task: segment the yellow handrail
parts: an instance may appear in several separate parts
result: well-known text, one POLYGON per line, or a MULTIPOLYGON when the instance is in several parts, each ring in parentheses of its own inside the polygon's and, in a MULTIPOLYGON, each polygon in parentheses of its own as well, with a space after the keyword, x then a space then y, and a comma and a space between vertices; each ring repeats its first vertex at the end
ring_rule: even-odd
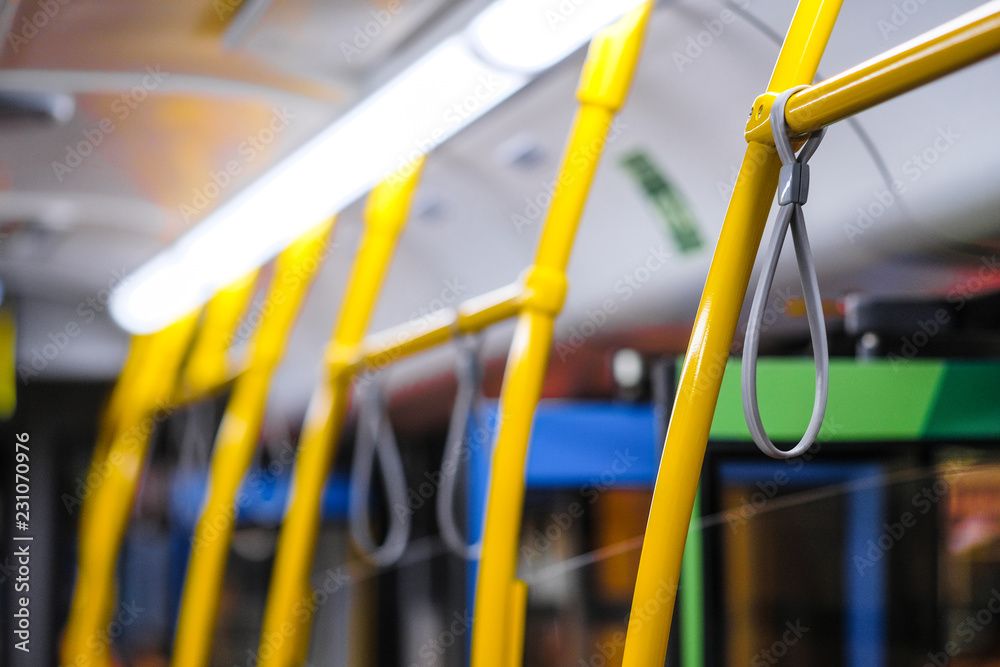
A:
POLYGON ((320 521, 320 502, 323 486, 336 453, 337 441, 349 399, 352 371, 348 362, 361 342, 378 298, 401 232, 405 224, 423 164, 421 160, 402 175, 391 177, 376 187, 369 197, 365 212, 366 227, 346 287, 338 321, 327 351, 327 363, 323 377, 313 393, 301 434, 288 505, 280 533, 258 654, 259 666, 266 667, 298 665, 305 661, 313 606, 309 577, 320 521))
MULTIPOLYGON (((803 0, 798 6, 766 93, 755 99, 746 131, 748 146, 708 276, 684 364, 652 500, 632 606, 623 661, 623 667, 663 665, 684 545, 710 428, 726 362, 761 236, 775 191, 780 166, 770 132, 770 108, 777 94, 791 87, 810 84, 842 3, 838 0, 803 0)), ((800 135, 811 132, 1000 52, 1000 2, 992 1, 901 46, 823 82, 808 87, 791 96, 785 113, 790 132, 800 135)))
POLYGON ((174 402, 180 404, 199 398, 217 389, 235 376, 238 370, 229 360, 227 354, 232 338, 253 295, 259 271, 255 270, 217 292, 206 306, 205 311, 178 386, 174 402))
MULTIPOLYGON (((181 379, 170 389, 171 395, 160 408, 196 400, 217 389, 232 377, 233 370, 227 367, 225 354, 228 347, 228 332, 234 329, 251 295, 257 272, 253 271, 215 295, 206 306, 198 330, 192 330, 193 339, 181 379)), ((136 406, 137 388, 143 381, 153 354, 159 354, 152 342, 158 340, 157 335, 138 335, 131 338, 126 359, 101 418, 88 472, 88 479, 100 479, 105 466, 109 447, 121 430, 130 426, 122 420, 126 406, 136 406)), ((75 500, 82 505, 78 530, 82 534, 91 529, 87 525, 93 507, 92 494, 75 500)))
MULTIPOLYGON (((773 147, 755 142, 748 145, 713 259, 688 348, 660 464, 644 538, 623 658, 623 667, 662 667, 665 657, 682 557, 708 436, 726 362, 758 248, 776 188, 781 163, 773 147)), ((841 0, 802 0, 799 4, 767 89, 778 92, 790 87, 811 82, 841 6, 841 0)))
POLYGON ((520 666, 523 652, 523 630, 525 587, 515 576, 525 485, 524 472, 532 420, 540 394, 553 337, 554 321, 564 302, 567 285, 565 271, 580 218, 613 116, 626 100, 653 2, 646 2, 597 35, 591 44, 577 93, 581 106, 577 113, 533 265, 526 273, 523 305, 517 323, 500 398, 500 421, 492 462, 481 559, 478 572, 473 622, 472 667, 520 666))
POLYGON ((259 307, 261 322, 249 344, 249 363, 235 382, 216 439, 213 451, 206 497, 195 531, 175 637, 172 664, 178 667, 202 667, 209 664, 227 558, 237 513, 236 498, 240 484, 253 459, 267 402, 268 388, 274 372, 284 355, 287 340, 302 302, 326 254, 333 223, 333 218, 313 229, 284 250, 277 259, 267 298, 259 307))
MULTIPOLYGON (((84 485, 89 485, 88 480, 100 480, 110 446, 123 426, 124 413, 135 394, 139 378, 151 348, 150 344, 154 337, 148 336, 133 336, 130 340, 128 353, 124 364, 106 405, 102 413, 95 444, 84 485)), ((91 530, 87 525, 94 505, 91 494, 84 494, 83 498, 77 497, 66 501, 68 509, 79 502, 80 508, 80 517, 77 530, 81 535, 91 530)))
MULTIPOLYGON (((582 104, 572 132, 534 265, 525 272, 521 281, 461 304, 453 311, 445 311, 361 339, 369 312, 375 294, 350 280, 346 294, 358 302, 358 311, 345 304, 338 329, 327 355, 329 377, 313 395, 296 465, 294 494, 282 529, 258 656, 261 667, 288 667, 304 663, 312 607, 307 578, 318 525, 319 494, 332 459, 352 374, 364 365, 378 367, 443 343, 459 333, 470 333, 521 313, 501 400, 503 414, 497 448, 511 454, 494 467, 491 498, 485 537, 505 544, 495 553, 508 552, 508 569, 488 548, 479 572, 487 574, 484 594, 482 574, 477 599, 474 651, 480 633, 503 648, 473 664, 494 664, 497 655, 504 655, 504 664, 515 664, 522 653, 526 585, 513 579, 518 530, 502 530, 520 522, 523 500, 523 469, 528 435, 551 345, 554 319, 561 308, 566 290, 565 268, 588 192, 613 115, 623 103, 631 81, 652 3, 646 3, 594 39, 577 94, 582 104), (347 313, 355 313, 349 334, 341 332, 347 313), (491 577, 501 598, 492 596, 491 577), (491 613, 504 621, 492 623, 491 613), (513 485, 507 477, 520 478, 513 485)), ((366 263, 361 252, 354 271, 366 263)))
POLYGON ((519 281, 463 302, 454 309, 442 309, 416 320, 368 336, 359 348, 356 355, 345 362, 357 367, 364 365, 373 368, 381 368, 404 357, 433 348, 450 340, 457 334, 472 334, 516 315, 522 306, 525 290, 523 282, 519 281))
POLYGON ((87 478, 88 497, 81 514, 79 541, 79 564, 69 617, 61 649, 62 664, 70 665, 85 664, 99 667, 111 665, 108 629, 114 609, 117 556, 128 522, 133 500, 153 429, 169 408, 180 365, 189 347, 197 320, 196 312, 158 332, 135 340, 120 384, 128 389, 114 392, 105 423, 101 426, 102 438, 108 438, 103 458, 95 459, 87 478))
MULTIPOLYGON (((945 24, 844 72, 794 93, 788 100, 785 111, 787 127, 796 135, 808 134, 945 76, 1000 52, 1000 1, 993 0, 945 24)), ((778 91, 770 90, 755 101, 746 132, 747 141, 774 145, 770 124, 770 110, 778 91)))

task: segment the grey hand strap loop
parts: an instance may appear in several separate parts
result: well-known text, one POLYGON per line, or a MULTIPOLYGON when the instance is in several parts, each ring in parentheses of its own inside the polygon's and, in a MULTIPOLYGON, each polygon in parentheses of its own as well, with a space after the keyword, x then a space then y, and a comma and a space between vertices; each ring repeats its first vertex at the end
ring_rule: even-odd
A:
POLYGON ((440 472, 440 483, 436 499, 436 516, 442 539, 448 548, 456 555, 467 560, 478 560, 481 550, 480 542, 469 544, 458 527, 454 515, 459 469, 466 458, 462 456, 467 439, 470 422, 475 420, 475 411, 481 397, 483 373, 479 357, 482 345, 481 336, 464 336, 455 340, 458 347, 456 364, 457 392, 451 416, 440 472))
POLYGON ((400 453, 387 413, 387 401, 382 383, 370 375, 358 383, 358 424, 349 495, 349 520, 350 534, 364 557, 376 566, 387 567, 396 563, 405 551, 409 537, 411 512, 408 506, 406 477, 400 453), (389 526, 383 545, 377 545, 371 533, 369 497, 375 457, 378 457, 384 482, 389 526))
POLYGON ((805 86, 798 86, 782 92, 774 102, 770 116, 775 143, 783 165, 779 182, 779 211, 768 249, 766 261, 755 292, 746 333, 742 362, 742 390, 744 414, 753 440, 761 451, 774 458, 785 459, 801 455, 812 446, 820 432, 826 408, 829 384, 829 355, 825 323, 815 267, 808 240, 802 206, 807 201, 809 184, 809 168, 807 164, 825 134, 825 128, 811 135, 797 157, 787 136, 784 109, 789 96, 805 86), (758 403, 756 381, 758 349, 767 298, 771 288, 785 236, 790 226, 804 297, 816 369, 815 398, 811 419, 801 440, 789 450, 778 449, 769 438, 762 423, 758 403))

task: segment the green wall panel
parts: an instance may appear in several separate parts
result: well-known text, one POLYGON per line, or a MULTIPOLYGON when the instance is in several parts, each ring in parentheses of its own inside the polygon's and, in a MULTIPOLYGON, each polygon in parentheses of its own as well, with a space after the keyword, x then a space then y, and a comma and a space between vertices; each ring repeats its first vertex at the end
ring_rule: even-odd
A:
MULTIPOLYGON (((833 441, 886 440, 913 440, 928 437, 988 437, 1000 435, 1000 362, 956 362, 911 360, 902 362, 884 360, 861 362, 849 359, 836 359, 831 362, 830 396, 821 439, 833 441)), ((772 439, 781 442, 797 441, 808 423, 814 397, 814 372, 812 359, 773 358, 761 360, 758 369, 758 388, 762 419, 772 439)), ((740 359, 731 359, 727 365, 711 435, 716 440, 750 440, 743 414, 740 381, 740 359)))

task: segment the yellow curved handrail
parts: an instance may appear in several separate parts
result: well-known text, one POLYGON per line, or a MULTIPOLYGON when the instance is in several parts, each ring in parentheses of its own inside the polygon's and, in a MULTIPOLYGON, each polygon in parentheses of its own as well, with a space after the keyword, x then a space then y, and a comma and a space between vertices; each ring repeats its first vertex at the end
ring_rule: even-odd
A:
POLYGON ((400 235, 405 225, 423 165, 422 159, 377 186, 369 196, 365 211, 365 229, 345 290, 338 321, 329 343, 323 377, 313 393, 301 434, 287 509, 281 528, 258 654, 260 667, 299 664, 305 661, 313 605, 309 577, 320 521, 320 502, 323 486, 333 461, 348 401, 352 375, 349 367, 340 361, 352 355, 362 341, 379 295, 400 235))
POLYGON ((77 576, 68 620, 61 648, 62 665, 88 664, 97 667, 105 667, 111 664, 111 650, 108 629, 114 609, 117 556, 124 536, 151 435, 157 423, 167 416, 179 369, 189 346, 197 321, 196 312, 156 333, 135 340, 120 384, 125 388, 114 392, 101 432, 103 457, 95 458, 87 478, 87 498, 81 514, 77 576))
POLYGON ((252 312, 259 313, 261 322, 249 344, 249 361, 246 368, 235 381, 215 442, 210 467, 210 477, 205 499, 196 527, 186 576, 171 663, 177 667, 202 667, 209 664, 226 564, 238 509, 236 502, 238 489, 253 459, 267 402, 269 385, 276 369, 283 357, 288 338, 301 305, 328 251, 334 221, 331 219, 315 228, 292 244, 278 256, 267 298, 252 312))
POLYGON ((472 639, 472 667, 514 666, 522 664, 526 586, 515 577, 525 486, 525 467, 532 421, 541 391, 553 337, 555 319, 561 309, 567 288, 565 272, 578 226, 605 141, 615 113, 624 103, 632 80, 653 3, 647 1, 593 38, 577 92, 580 104, 560 170, 556 189, 547 215, 533 266, 526 273, 526 297, 517 323, 500 397, 500 420, 492 462, 482 552, 476 589, 472 639))

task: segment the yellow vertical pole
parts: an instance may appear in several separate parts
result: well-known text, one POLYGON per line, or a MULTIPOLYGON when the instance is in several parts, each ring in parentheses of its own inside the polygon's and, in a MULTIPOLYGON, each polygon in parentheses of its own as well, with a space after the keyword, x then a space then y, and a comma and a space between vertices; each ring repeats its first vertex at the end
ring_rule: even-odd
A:
POLYGON ((258 654, 259 667, 291 667, 305 662, 310 626, 314 608, 309 577, 319 527, 322 489, 336 453, 337 440, 348 404, 351 375, 349 362, 363 339, 409 210, 423 164, 423 159, 403 173, 391 177, 376 187, 369 197, 365 212, 366 227, 347 283, 338 321, 327 351, 327 368, 311 399, 301 436, 293 474, 293 485, 280 533, 258 654))
POLYGON ((195 531, 182 599, 171 664, 179 667, 203 667, 209 664, 227 558, 237 513, 236 498, 240 484, 253 459, 267 402, 268 388, 274 372, 283 357, 294 320, 325 255, 333 223, 332 218, 303 236, 284 250, 278 258, 268 295, 261 306, 262 320, 249 345, 249 363, 234 384, 213 450, 207 494, 195 531))
POLYGON ((199 397, 221 386, 236 373, 228 362, 227 354, 232 338, 253 295, 259 270, 254 270, 220 290, 207 304, 197 335, 194 341, 178 387, 181 399, 199 397))
MULTIPOLYGON (((685 360, 656 481, 641 557, 630 617, 623 660, 623 667, 663 667, 681 563, 706 445, 725 366, 760 241, 774 194, 781 165, 774 148, 753 141, 747 148, 709 272, 685 360)), ((767 89, 777 93, 795 85, 811 83, 843 0, 802 0, 797 8, 767 89)))
POLYGON ((153 336, 146 335, 131 337, 129 345, 129 349, 126 359, 101 418, 94 455, 96 462, 103 461, 108 447, 119 427, 124 405, 128 402, 144 366, 153 336))
POLYGON ((92 468, 95 485, 87 488, 90 495, 86 515, 81 517, 77 579, 61 652, 62 663, 68 665, 86 664, 95 667, 105 667, 111 664, 108 628, 114 609, 117 556, 127 525, 149 441, 160 412, 168 408, 180 365, 189 346, 198 316, 193 313, 136 345, 148 347, 142 356, 143 366, 134 369, 132 392, 120 398, 118 425, 103 461, 92 468))
POLYGON ((472 642, 473 667, 520 666, 523 650, 523 626, 526 586, 515 578, 524 494, 524 470, 533 415, 540 395, 552 341, 555 318, 561 310, 567 287, 565 271, 580 218, 613 116, 625 101, 632 79, 653 2, 646 2, 597 35, 592 42, 577 93, 581 106, 575 119, 533 266, 526 271, 524 305, 516 326, 500 399, 501 420, 492 462, 482 556, 478 572, 472 642))
MULTIPOLYGON (((132 336, 127 357, 102 415, 87 477, 97 479, 104 463, 111 444, 121 428, 127 407, 134 400, 137 387, 141 381, 142 369, 147 362, 149 353, 154 336, 132 336)), ((81 500, 81 512, 78 530, 82 533, 89 530, 86 526, 93 504, 89 496, 81 500)))
POLYGON ((16 355, 17 323, 12 309, 2 305, 2 296, 0 296, 0 420, 8 420, 16 410, 16 355))
MULTIPOLYGON (((161 408, 180 397, 201 395, 216 388, 228 379, 231 371, 226 364, 229 335, 234 328, 251 295, 257 272, 253 271, 222 290, 211 299, 204 310, 201 325, 189 346, 190 350, 181 379, 166 389, 174 395, 163 398, 161 408)), ((164 336, 154 335, 132 336, 125 363, 102 415, 87 479, 102 479, 102 471, 106 468, 109 448, 122 429, 134 425, 124 418, 127 414, 134 418, 137 410, 143 409, 137 400, 141 393, 140 387, 150 380, 149 366, 156 363, 155 355, 160 354, 164 336)), ((93 513, 94 493, 83 499, 78 529, 81 535, 93 530, 87 525, 93 513)), ((123 498, 122 502, 131 503, 131 498, 123 498)), ((187 345, 181 353, 188 351, 187 345)))

